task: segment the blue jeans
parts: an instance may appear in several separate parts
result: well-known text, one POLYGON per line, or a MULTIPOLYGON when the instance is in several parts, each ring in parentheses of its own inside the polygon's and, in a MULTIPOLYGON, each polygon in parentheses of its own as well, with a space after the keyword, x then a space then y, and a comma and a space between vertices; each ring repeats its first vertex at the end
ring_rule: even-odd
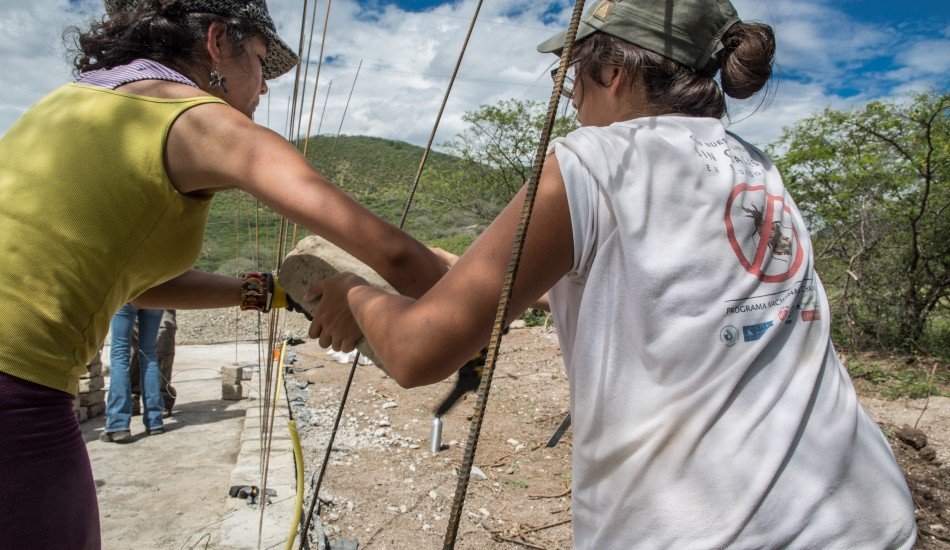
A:
POLYGON ((126 303, 111 320, 110 381, 106 410, 106 432, 126 431, 130 430, 132 411, 132 399, 130 373, 132 327, 137 317, 139 325, 139 363, 141 367, 141 378, 140 387, 142 391, 143 405, 142 418, 147 431, 163 427, 162 415, 164 406, 160 391, 161 383, 156 350, 157 335, 163 312, 161 309, 139 309, 126 303))

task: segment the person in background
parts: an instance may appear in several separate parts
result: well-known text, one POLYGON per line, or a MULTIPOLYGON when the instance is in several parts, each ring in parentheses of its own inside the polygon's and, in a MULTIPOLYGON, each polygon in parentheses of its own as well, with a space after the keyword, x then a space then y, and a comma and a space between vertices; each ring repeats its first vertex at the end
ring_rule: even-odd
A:
MULTIPOLYGON (((163 417, 171 417, 177 394, 176 390, 171 384, 175 354, 175 344, 177 329, 177 317, 176 310, 168 309, 163 312, 159 326, 156 344, 156 351, 159 368, 161 392, 163 403, 163 417)), ((137 352, 137 323, 136 328, 133 332, 132 355, 130 370, 130 375, 132 383, 132 412, 133 416, 141 414, 141 388, 139 378, 139 362, 137 352)))
MULTIPOLYGON (((299 60, 278 35, 264 0, 105 0, 106 16, 83 29, 73 29, 76 79, 41 98, 0 139, 0 281, 0 411, 0 546, 12 548, 99 549, 101 544, 96 488, 86 447, 72 404, 86 364, 104 342, 112 317, 126 303, 149 309, 241 308, 255 311, 294 306, 269 272, 230 277, 190 269, 199 255, 211 201, 216 191, 242 189, 287 218, 336 244, 378 272, 403 295, 422 296, 448 269, 428 248, 367 210, 317 172, 292 143, 252 120, 269 80, 289 72, 299 60)), ((332 330, 319 337, 321 344, 353 349, 361 334, 345 308, 332 330)))
MULTIPOLYGON (((769 26, 741 21, 729 0, 597 0, 584 15, 571 56, 565 91, 583 127, 551 143, 540 179, 534 211, 512 293, 508 323, 547 291, 569 380, 573 433, 572 518, 575 548, 597 550, 640 548, 913 548, 916 536, 914 505, 906 482, 883 434, 862 407, 831 341, 829 303, 815 268, 809 232, 775 165, 764 153, 725 129, 726 95, 741 101, 761 90, 771 75, 776 40, 769 26)), ((368 341, 396 381, 405 388, 434 383, 447 377, 485 343, 491 331, 525 194, 523 189, 437 284, 420 299, 384 294, 353 274, 340 274, 315 285, 307 299, 323 296, 314 314, 313 333, 324 333, 340 307, 349 305, 368 341)), ((566 32, 538 46, 541 52, 562 52, 566 32)))
POLYGON ((160 390, 161 380, 156 351, 156 341, 163 311, 154 309, 140 309, 130 304, 124 304, 114 316, 110 325, 111 342, 110 351, 110 380, 106 408, 106 425, 99 437, 100 441, 121 443, 131 441, 131 418, 133 414, 133 399, 130 361, 134 353, 144 366, 136 373, 144 400, 144 408, 142 418, 146 432, 150 435, 164 434, 163 421, 163 404, 160 390), (133 326, 138 323, 138 348, 133 350, 132 342, 133 326))

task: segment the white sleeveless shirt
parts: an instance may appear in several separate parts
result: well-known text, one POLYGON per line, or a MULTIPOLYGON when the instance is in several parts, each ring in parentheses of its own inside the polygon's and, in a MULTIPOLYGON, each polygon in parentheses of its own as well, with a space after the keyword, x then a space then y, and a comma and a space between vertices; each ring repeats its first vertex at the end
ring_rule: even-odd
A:
POLYGON ((808 231, 775 166, 761 152, 726 131, 718 119, 663 116, 581 129, 551 143, 565 181, 573 229, 574 261, 572 271, 551 290, 550 299, 570 384, 573 421, 573 519, 576 549, 673 548, 911 548, 915 539, 914 509, 907 485, 882 433, 859 404, 849 378, 830 341, 830 314, 825 292, 815 272, 808 231))

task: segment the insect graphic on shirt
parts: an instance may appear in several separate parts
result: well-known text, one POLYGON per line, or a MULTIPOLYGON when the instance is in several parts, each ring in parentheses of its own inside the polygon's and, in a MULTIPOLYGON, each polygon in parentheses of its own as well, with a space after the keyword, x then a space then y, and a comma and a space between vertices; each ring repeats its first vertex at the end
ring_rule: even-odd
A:
MULTIPOLYGON (((787 259, 781 258, 778 256, 786 256, 791 257, 792 253, 792 240, 782 232, 780 221, 773 221, 767 237, 769 248, 776 259, 788 263, 787 259)), ((755 229, 755 233, 764 236, 762 229, 764 222, 764 213, 758 209, 754 204, 752 208, 740 207, 747 213, 746 217, 752 218, 755 229)))

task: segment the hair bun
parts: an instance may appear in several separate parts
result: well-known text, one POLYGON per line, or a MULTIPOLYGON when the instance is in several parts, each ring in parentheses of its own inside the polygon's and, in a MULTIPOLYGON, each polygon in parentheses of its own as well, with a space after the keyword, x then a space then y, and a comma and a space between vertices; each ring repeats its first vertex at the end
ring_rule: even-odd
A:
POLYGON ((775 37, 771 27, 765 24, 738 22, 731 26, 722 38, 723 47, 718 56, 721 66, 721 81, 723 91, 731 97, 738 99, 746 99, 763 88, 771 76, 775 51, 775 37))

